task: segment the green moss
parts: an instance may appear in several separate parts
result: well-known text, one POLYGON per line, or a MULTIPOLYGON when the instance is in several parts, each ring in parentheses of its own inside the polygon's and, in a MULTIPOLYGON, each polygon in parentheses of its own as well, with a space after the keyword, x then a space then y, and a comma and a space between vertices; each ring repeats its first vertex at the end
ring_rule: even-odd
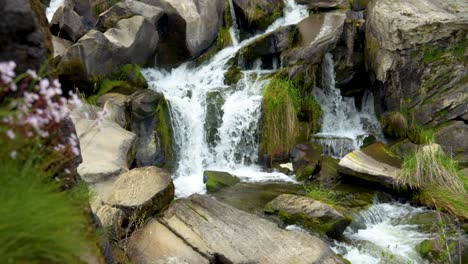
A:
POLYGON ((148 85, 142 73, 141 74, 141 69, 138 65, 134 64, 127 64, 120 69, 120 71, 115 72, 111 74, 111 78, 115 80, 123 80, 129 83, 129 84, 138 88, 146 88, 149 86, 148 85))
MULTIPOLYGON (((320 220, 316 218, 311 217, 303 213, 297 213, 291 214, 283 210, 278 210, 277 214, 281 221, 289 225, 294 224, 298 224, 321 235, 327 235, 333 237, 339 236, 335 231, 336 226, 341 221, 335 221, 331 219, 322 219, 320 220)), ((345 220, 348 221, 349 219, 345 220)))
POLYGON ((224 82, 226 85, 230 85, 235 84, 242 78, 242 73, 240 69, 237 65, 231 65, 224 75, 224 82))
POLYGON ((300 97, 299 92, 292 82, 286 79, 282 79, 277 77, 273 77, 265 88, 262 103, 263 122, 262 133, 262 140, 260 146, 260 152, 272 156, 279 154, 283 154, 288 152, 290 148, 295 142, 296 137, 299 133, 299 122, 297 116, 297 114, 300 109, 300 97))
POLYGON ((221 50, 231 45, 232 43, 231 34, 230 36, 229 28, 223 27, 218 31, 218 33, 216 41, 216 47, 220 50, 221 50))
POLYGON ((234 185, 240 182, 241 181, 237 178, 226 172, 212 171, 205 171, 204 173, 204 177, 206 180, 206 187, 208 192, 212 193, 220 190, 220 189, 225 187, 234 185))
POLYGON ((165 164, 156 164, 160 166, 163 165, 167 170, 172 171, 173 167, 173 158, 174 150, 173 152, 172 129, 170 119, 169 111, 167 103, 165 99, 162 99, 160 103, 156 107, 155 111, 158 121, 156 128, 157 133, 161 141, 162 148, 164 149, 165 160, 165 164))
MULTIPOLYGON (((283 11, 282 8, 279 7, 275 8, 271 14, 264 14, 264 12, 263 11, 259 11, 254 19, 255 20, 250 22, 256 25, 256 26, 261 29, 265 29, 269 27, 272 23, 283 15, 283 11)), ((258 8, 257 10, 258 10, 262 10, 258 8)))
POLYGON ((98 98, 103 95, 112 91, 113 92, 123 89, 123 90, 127 89, 131 89, 131 88, 128 83, 124 81, 114 80, 104 79, 97 84, 95 91, 93 95, 87 98, 87 102, 90 104, 95 105, 98 98))

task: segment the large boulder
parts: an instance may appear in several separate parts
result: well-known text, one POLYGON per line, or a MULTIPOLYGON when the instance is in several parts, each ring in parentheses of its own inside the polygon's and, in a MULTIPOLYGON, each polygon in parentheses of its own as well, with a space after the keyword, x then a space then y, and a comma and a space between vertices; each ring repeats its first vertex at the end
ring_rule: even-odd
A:
MULTIPOLYGON (((468 2, 461 0, 416 0, 412 1, 398 0, 393 1, 378 0, 370 2, 366 10, 367 14, 366 31, 366 62, 369 68, 375 75, 375 94, 378 98, 380 111, 399 111, 404 109, 412 112, 416 122, 420 124, 432 126, 442 126, 450 120, 457 120, 466 122, 468 117, 468 89, 466 76, 468 76, 467 60, 468 30, 468 2)), ((450 149, 464 148, 462 142, 455 140, 449 144, 450 149)), ((456 137, 458 132, 455 130, 445 133, 446 138, 456 137)))
POLYGON ((288 224, 298 224, 321 234, 325 234, 330 237, 340 237, 347 226, 351 223, 351 219, 346 217, 328 204, 307 197, 288 194, 284 194, 279 196, 265 206, 265 212, 278 214, 281 220, 288 224))
POLYGON ((336 8, 340 6, 343 2, 346 2, 343 0, 294 0, 299 4, 306 5, 311 9, 325 9, 336 8))
POLYGON ((65 76, 73 80, 90 80, 94 77, 101 76, 105 76, 118 70, 123 66, 127 64, 136 64, 143 65, 152 62, 158 41, 158 35, 154 25, 142 16, 134 16, 127 19, 123 19, 118 22, 115 28, 112 28, 103 33, 96 30, 90 30, 72 46, 64 56, 58 66, 60 75, 65 76))
POLYGON ((157 167, 153 167, 149 167, 135 168, 119 176, 113 185, 109 196, 104 201, 105 203, 122 210, 128 215, 133 215, 146 218, 163 209, 174 199, 174 186, 171 177, 167 171, 157 167))
POLYGON ((80 38, 86 33, 86 29, 81 20, 81 17, 69 7, 65 6, 62 6, 55 12, 52 19, 50 23, 51 25, 51 32, 56 36, 60 36, 61 38, 69 40, 75 42, 80 38))
POLYGON ((236 16, 241 28, 252 33, 258 30, 264 30, 278 18, 282 15, 284 3, 280 0, 258 0, 254 1, 246 0, 233 0, 236 16))
POLYGON ((376 184, 380 184, 386 187, 391 188, 395 185, 395 180, 401 169, 401 160, 394 154, 382 143, 378 142, 371 145, 360 150, 356 150, 348 154, 343 158, 340 161, 338 165, 338 171, 343 174, 348 175, 376 184))
POLYGON ((341 13, 324 13, 320 14, 312 15, 302 21, 297 25, 300 36, 300 41, 299 46, 290 50, 282 55, 282 59, 284 63, 290 66, 298 64, 314 64, 319 63, 322 59, 323 55, 334 47, 341 36, 343 31, 343 27, 345 19, 345 14, 341 13))
POLYGON ((53 56, 53 50, 50 31, 49 32, 48 22, 43 9, 39 0, 3 0, 0 4, 0 13, 3 17, 0 21, 0 61, 15 61, 17 65, 16 69, 16 73, 22 73, 29 69, 38 70, 44 66, 48 66, 48 58, 53 56))
MULTIPOLYGON (((290 232, 279 228, 272 222, 223 204, 207 196, 195 194, 186 199, 181 199, 171 205, 164 213, 163 217, 159 221, 192 248, 212 262, 233 263, 343 263, 325 243, 316 237, 300 232, 290 232)), ((137 249, 139 255, 152 255, 150 247, 141 247, 137 249)), ((159 236, 156 232, 152 236, 159 236)))
POLYGON ((292 147, 289 153, 291 161, 293 166, 294 172, 298 181, 304 181, 309 179, 313 175, 315 171, 318 171, 320 167, 319 168, 322 152, 322 148, 320 145, 312 143, 302 143, 292 147))

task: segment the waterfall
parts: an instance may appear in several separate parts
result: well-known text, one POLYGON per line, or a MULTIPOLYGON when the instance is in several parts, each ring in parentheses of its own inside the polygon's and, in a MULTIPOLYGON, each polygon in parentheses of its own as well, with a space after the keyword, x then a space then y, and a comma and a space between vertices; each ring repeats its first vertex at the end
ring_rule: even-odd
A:
MULTIPOLYGON (((203 170, 210 169, 228 171, 248 181, 280 180, 285 181, 293 181, 287 176, 280 173, 270 173, 262 172, 261 168, 256 166, 258 146, 258 133, 257 129, 261 111, 262 88, 266 83, 261 77, 273 71, 261 69, 261 64, 257 64, 252 70, 242 71, 243 77, 236 85, 230 86, 224 84, 224 74, 228 67, 227 63, 229 59, 233 58, 238 50, 265 34, 283 26, 297 23, 308 16, 307 8, 296 4, 294 0, 285 0, 284 16, 278 20, 267 29, 265 33, 254 36, 239 43, 236 22, 230 30, 233 38, 233 45, 220 51, 207 62, 199 66, 194 66, 190 63, 185 63, 169 71, 154 68, 144 69, 143 73, 148 82, 151 89, 163 93, 167 99, 172 120, 173 134, 177 156, 177 166, 174 176, 174 182, 176 186, 176 195, 182 197, 195 193, 201 193, 205 191, 205 187, 203 183, 203 170), (210 136, 206 126, 216 124, 215 128, 209 130, 216 133, 214 142, 209 142, 210 136), (212 104, 213 97, 217 98, 217 103, 212 104), (215 111, 208 111, 208 107, 218 109, 215 111)), ((234 9, 230 0, 231 13, 234 9)), ((233 22, 235 22, 235 14, 232 14, 233 22)))
POLYGON ((391 258, 391 263, 425 263, 415 250, 415 246, 424 240, 431 238, 430 234, 421 233, 418 229, 416 225, 402 224, 395 220, 415 214, 423 212, 424 209, 413 207, 407 204, 403 204, 395 202, 387 203, 380 203, 376 200, 373 205, 368 209, 354 215, 352 224, 345 230, 344 234, 345 238, 350 239, 352 243, 339 242, 335 241, 334 251, 340 254, 353 263, 371 264, 380 263, 388 263, 384 261, 385 257, 391 258))
POLYGON ((362 103, 361 111, 358 111, 355 105, 354 98, 348 97, 343 97, 340 90, 336 88, 333 57, 329 52, 324 57, 322 64, 322 84, 320 88, 313 88, 313 94, 323 111, 323 120, 321 132, 313 136, 313 140, 323 146, 325 153, 334 157, 339 158, 354 150, 359 148, 367 135, 373 135, 380 139, 383 138, 380 125, 375 115, 374 107, 373 96, 369 91, 366 91, 362 103))
POLYGON ((65 0, 51 0, 49 6, 46 10, 46 16, 49 22, 51 21, 55 12, 59 7, 64 6, 65 2, 65 0))

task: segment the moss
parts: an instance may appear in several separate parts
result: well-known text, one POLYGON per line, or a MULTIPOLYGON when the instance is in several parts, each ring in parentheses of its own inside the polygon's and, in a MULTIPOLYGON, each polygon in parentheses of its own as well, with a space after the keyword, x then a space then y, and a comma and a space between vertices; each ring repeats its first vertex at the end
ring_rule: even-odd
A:
POLYGON ((255 25, 261 29, 265 29, 269 27, 272 23, 283 15, 283 11, 282 8, 279 7, 275 8, 271 14, 261 14, 264 12, 258 12, 254 21, 250 22, 255 25))
POLYGON ((102 13, 107 10, 115 4, 119 2, 121 0, 103 0, 99 1, 95 1, 97 2, 93 4, 93 12, 95 17, 97 17, 102 13))
POLYGON ((149 86, 148 85, 142 73, 141 74, 141 69, 138 65, 134 64, 128 64, 123 66, 120 70, 111 74, 111 78, 117 80, 123 80, 129 83, 129 84, 138 88, 146 88, 149 86))
MULTIPOLYGON (((312 231, 316 232, 321 235, 326 235, 332 237, 336 237, 340 235, 336 233, 336 228, 340 223, 342 221, 335 221, 331 219, 322 219, 320 220, 316 218, 307 215, 303 213, 297 213, 291 214, 283 210, 278 210, 277 213, 280 220, 287 224, 298 224, 312 231)), ((345 222, 349 224, 350 220, 346 218, 345 222)))
POLYGON ((170 119, 169 111, 167 103, 165 99, 162 99, 155 109, 156 116, 158 121, 158 123, 156 127, 156 131, 161 141, 161 145, 164 151, 165 160, 165 164, 155 164, 159 166, 163 165, 167 170, 172 171, 173 167, 173 158, 174 150, 173 152, 172 129, 170 119))
POLYGON ((421 257, 428 259, 439 259, 439 250, 437 250, 434 246, 434 241, 426 239, 417 245, 416 246, 415 248, 421 257))
POLYGON ((232 43, 231 34, 230 36, 229 28, 223 27, 218 31, 218 34, 216 40, 216 47, 220 50, 221 50, 231 45, 232 43))
POLYGON ((97 84, 95 91, 92 96, 87 97, 87 102, 90 104, 95 105, 98 98, 103 95, 110 92, 115 92, 120 89, 131 89, 127 82, 123 81, 104 79, 97 84))
POLYGON ((237 65, 231 65, 225 73, 224 76, 224 82, 226 85, 230 85, 235 84, 242 78, 242 73, 240 69, 237 65))
POLYGON ((290 80, 273 77, 265 88, 262 103, 263 124, 262 131, 262 140, 260 146, 260 152, 271 156, 283 154, 287 153, 295 142, 295 140, 299 133, 299 122, 297 116, 297 114, 300 108, 300 96, 298 90, 290 80))
POLYGON ((313 174, 317 168, 319 166, 316 164, 310 164, 308 165, 303 167, 295 171, 296 179, 298 181, 305 181, 309 179, 313 174))
POLYGON ((234 185, 240 182, 241 181, 237 178, 226 172, 210 171, 205 171, 204 174, 204 178, 206 181, 206 187, 208 192, 212 193, 220 190, 220 189, 225 187, 234 185))

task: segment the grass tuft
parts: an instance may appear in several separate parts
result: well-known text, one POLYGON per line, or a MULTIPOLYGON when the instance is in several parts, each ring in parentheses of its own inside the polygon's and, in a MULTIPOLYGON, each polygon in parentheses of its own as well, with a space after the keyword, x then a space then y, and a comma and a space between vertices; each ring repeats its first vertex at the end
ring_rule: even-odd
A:
POLYGON ((443 151, 439 145, 435 144, 428 144, 418 148, 416 152, 404 158, 402 169, 396 180, 396 184, 402 186, 407 186, 413 189, 424 189, 428 186, 440 186, 455 194, 461 194, 466 193, 459 171, 457 162, 453 160, 447 155, 443 151))
POLYGON ((307 197, 326 203, 335 207, 339 206, 340 201, 339 200, 338 195, 332 190, 323 186, 316 186, 310 185, 312 186, 304 186, 305 191, 307 197))
POLYGON ((416 124, 412 124, 409 129, 408 132, 408 137, 411 142, 417 144, 429 144, 433 142, 435 142, 434 132, 431 128, 427 128, 416 124))
POLYGON ((407 136, 408 132, 408 123, 406 118, 402 113, 398 112, 390 112, 382 118, 382 129, 385 134, 391 137, 396 138, 404 138, 407 136))

